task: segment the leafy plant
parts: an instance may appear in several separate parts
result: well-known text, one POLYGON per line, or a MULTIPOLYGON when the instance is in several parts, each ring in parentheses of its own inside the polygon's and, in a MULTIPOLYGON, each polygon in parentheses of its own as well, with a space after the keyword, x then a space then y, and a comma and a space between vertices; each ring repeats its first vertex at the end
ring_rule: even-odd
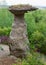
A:
MULTIPOLYGON (((37 10, 35 11, 26 13, 25 16, 25 18, 27 25, 28 38, 30 43, 29 47, 30 45, 30 49, 31 47, 33 50, 37 50, 41 52, 44 48, 45 51, 46 47, 46 42, 45 43, 46 37, 46 10, 37 10), (44 45, 45 47, 43 47, 44 45), (39 48, 41 49, 38 49, 39 48)), ((45 52, 44 50, 43 54, 45 52)))
POLYGON ((40 61, 41 59, 40 60, 40 55, 36 53, 34 54, 29 54, 27 57, 27 58, 22 61, 22 65, 43 65, 45 64, 40 61), (36 56, 36 54, 37 54, 37 55, 36 56))
POLYGON ((30 43, 30 48, 35 49, 36 48, 38 48, 36 49, 41 48, 42 44, 44 44, 44 36, 41 32, 37 31, 33 33, 32 34, 30 37, 30 41, 31 45, 30 43))
POLYGON ((3 35, 8 36, 9 36, 11 29, 10 27, 3 27, 5 28, 0 28, 0 36, 5 36, 3 35))

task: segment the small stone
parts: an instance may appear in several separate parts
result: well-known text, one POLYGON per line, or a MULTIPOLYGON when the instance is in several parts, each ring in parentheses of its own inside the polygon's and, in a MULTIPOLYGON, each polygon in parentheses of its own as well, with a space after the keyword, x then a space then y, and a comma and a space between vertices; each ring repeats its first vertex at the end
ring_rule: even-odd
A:
POLYGON ((10 55, 10 53, 9 46, 7 45, 0 44, 0 57, 4 57, 10 55))

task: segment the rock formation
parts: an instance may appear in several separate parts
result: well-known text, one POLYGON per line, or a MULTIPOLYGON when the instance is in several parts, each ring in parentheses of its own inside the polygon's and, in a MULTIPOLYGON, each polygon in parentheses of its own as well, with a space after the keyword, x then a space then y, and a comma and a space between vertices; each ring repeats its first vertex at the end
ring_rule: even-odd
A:
POLYGON ((11 53, 17 57, 24 57, 25 56, 27 51, 29 50, 28 45, 29 43, 27 35, 27 28, 24 17, 24 14, 28 11, 36 10, 38 8, 35 8, 29 5, 13 5, 15 6, 10 6, 9 9, 10 12, 14 14, 14 23, 12 25, 12 29, 10 35, 11 44, 10 45, 11 53))

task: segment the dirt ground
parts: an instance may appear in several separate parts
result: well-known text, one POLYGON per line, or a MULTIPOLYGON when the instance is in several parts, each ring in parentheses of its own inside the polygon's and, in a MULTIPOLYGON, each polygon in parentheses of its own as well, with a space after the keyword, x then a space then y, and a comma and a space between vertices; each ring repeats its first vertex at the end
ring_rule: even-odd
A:
POLYGON ((0 65, 12 65, 17 64, 18 61, 16 60, 18 59, 12 56, 7 56, 9 57, 4 57, 0 58, 0 65))

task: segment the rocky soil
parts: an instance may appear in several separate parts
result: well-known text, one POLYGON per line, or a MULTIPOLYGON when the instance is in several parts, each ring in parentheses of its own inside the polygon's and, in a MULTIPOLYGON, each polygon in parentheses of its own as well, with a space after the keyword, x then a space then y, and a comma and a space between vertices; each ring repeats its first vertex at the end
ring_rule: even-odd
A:
POLYGON ((0 65, 13 65, 18 63, 17 60, 18 59, 13 56, 6 56, 8 57, 4 57, 0 58, 0 65))
POLYGON ((0 44, 0 65, 12 65, 17 64, 18 65, 19 64, 20 65, 20 59, 18 60, 19 59, 14 56, 10 54, 10 50, 8 45, 0 44))

